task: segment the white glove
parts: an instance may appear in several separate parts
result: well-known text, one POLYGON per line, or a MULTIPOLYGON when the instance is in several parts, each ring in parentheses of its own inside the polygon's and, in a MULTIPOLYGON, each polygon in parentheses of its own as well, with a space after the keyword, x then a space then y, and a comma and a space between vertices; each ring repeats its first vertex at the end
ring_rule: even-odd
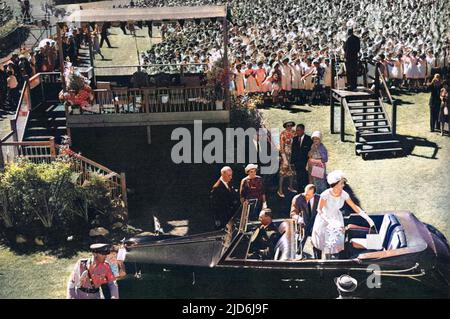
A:
POLYGON ((267 207, 267 202, 264 202, 262 206, 263 209, 266 209, 267 207))
POLYGON ((125 261, 126 256, 127 252, 125 248, 121 247, 118 251, 116 259, 119 261, 125 261))
POLYGON ((359 215, 367 221, 370 227, 376 226, 375 225, 373 221, 365 212, 366 211, 361 210, 359 214, 359 215))

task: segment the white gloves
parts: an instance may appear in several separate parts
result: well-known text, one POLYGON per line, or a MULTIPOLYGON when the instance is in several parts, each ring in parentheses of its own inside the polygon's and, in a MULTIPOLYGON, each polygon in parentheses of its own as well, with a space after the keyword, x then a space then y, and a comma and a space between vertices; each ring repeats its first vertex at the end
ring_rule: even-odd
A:
POLYGON ((265 209, 269 206, 267 206, 267 202, 264 202, 262 206, 263 209, 265 209))
POLYGON ((367 221, 370 227, 376 226, 375 225, 372 219, 367 215, 365 211, 361 210, 359 214, 359 215, 367 221))

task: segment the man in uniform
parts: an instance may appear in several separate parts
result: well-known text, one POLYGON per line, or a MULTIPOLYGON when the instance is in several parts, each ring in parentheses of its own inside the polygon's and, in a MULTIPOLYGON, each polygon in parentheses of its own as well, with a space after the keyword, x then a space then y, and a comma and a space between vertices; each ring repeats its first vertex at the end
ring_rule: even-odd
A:
POLYGON ((111 299, 118 299, 119 295, 117 283, 110 266, 106 261, 106 257, 110 252, 110 245, 102 243, 90 245, 90 248, 93 254, 89 259, 82 259, 77 262, 68 282, 68 299, 101 299, 100 288, 101 285, 107 285, 110 293, 111 299))

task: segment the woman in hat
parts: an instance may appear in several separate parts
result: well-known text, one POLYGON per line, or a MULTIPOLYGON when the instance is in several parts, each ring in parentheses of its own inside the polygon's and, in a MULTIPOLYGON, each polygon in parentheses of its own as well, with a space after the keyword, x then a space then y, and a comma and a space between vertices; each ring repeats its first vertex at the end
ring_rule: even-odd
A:
POLYGON ((311 136, 313 143, 310 150, 308 154, 308 163, 309 183, 315 185, 317 193, 320 194, 327 189, 326 177, 326 162, 328 162, 328 153, 326 147, 321 143, 322 136, 320 131, 314 131, 311 136))
POLYGON ((267 207, 265 191, 263 180, 260 176, 256 175, 258 165, 254 164, 248 164, 245 168, 245 172, 248 176, 242 179, 240 186, 240 197, 242 202, 254 199, 258 200, 256 207, 250 213, 249 220, 256 220, 261 209, 267 207))
POLYGON ((291 162, 292 142, 295 135, 295 129, 294 131, 295 123, 292 121, 287 121, 283 123, 284 130, 280 133, 280 158, 279 181, 279 187, 277 192, 278 196, 284 198, 285 196, 283 192, 283 183, 286 177, 289 179, 289 185, 288 190, 292 192, 296 192, 293 186, 294 176, 295 174, 290 163, 291 162))
POLYGON ((359 207, 352 200, 347 192, 343 190, 347 181, 342 171, 333 171, 327 175, 327 181, 330 187, 321 194, 318 206, 318 213, 314 223, 312 234, 312 241, 316 258, 336 259, 344 249, 345 229, 343 216, 340 210, 346 203, 357 213, 368 222, 370 227, 374 226, 373 220, 359 207))

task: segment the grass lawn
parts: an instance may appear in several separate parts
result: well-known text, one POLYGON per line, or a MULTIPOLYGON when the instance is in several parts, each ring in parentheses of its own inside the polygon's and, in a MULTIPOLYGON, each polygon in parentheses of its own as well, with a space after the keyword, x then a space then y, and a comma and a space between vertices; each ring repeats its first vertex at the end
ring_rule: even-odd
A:
POLYGON ((44 299, 53 298, 65 298, 67 280, 77 259, 83 256, 89 256, 89 253, 84 252, 69 258, 60 258, 44 253, 37 253, 24 255, 16 254, 4 246, 0 246, 0 299, 11 298, 40 298, 44 299))

